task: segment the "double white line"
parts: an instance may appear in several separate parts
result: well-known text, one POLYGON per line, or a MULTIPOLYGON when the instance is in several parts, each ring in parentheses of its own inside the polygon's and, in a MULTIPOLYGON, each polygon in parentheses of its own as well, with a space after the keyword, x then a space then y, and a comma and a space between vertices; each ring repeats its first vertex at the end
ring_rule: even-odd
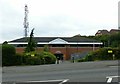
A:
POLYGON ((111 83, 113 78, 117 78, 120 77, 120 76, 108 76, 105 78, 109 79, 107 81, 107 83, 111 83))

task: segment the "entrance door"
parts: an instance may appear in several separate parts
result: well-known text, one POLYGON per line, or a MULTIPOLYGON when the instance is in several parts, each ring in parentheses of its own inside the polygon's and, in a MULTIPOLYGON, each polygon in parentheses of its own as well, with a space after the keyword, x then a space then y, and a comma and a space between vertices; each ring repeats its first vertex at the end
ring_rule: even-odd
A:
POLYGON ((58 60, 63 60, 63 54, 61 53, 57 54, 54 54, 58 60))

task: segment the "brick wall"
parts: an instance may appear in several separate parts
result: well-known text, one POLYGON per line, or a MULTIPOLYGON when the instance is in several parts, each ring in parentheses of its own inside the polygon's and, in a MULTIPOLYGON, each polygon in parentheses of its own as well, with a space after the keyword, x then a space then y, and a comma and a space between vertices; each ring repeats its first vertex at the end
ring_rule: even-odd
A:
MULTIPOLYGON (((93 51, 93 47, 77 47, 79 48, 75 47, 51 47, 49 48, 51 53, 56 54, 56 52, 60 51, 63 55, 64 56, 64 60, 69 60, 71 55, 71 54, 79 52, 81 52, 81 53, 86 51, 90 52, 88 51, 93 51)), ((23 53, 24 52, 24 48, 20 47, 22 48, 18 47, 20 48, 16 48, 16 52, 19 53, 23 53)), ((35 49, 37 50, 35 51, 41 51, 44 49, 39 47, 35 49)), ((94 50, 99 49, 99 47, 95 47, 94 50)))

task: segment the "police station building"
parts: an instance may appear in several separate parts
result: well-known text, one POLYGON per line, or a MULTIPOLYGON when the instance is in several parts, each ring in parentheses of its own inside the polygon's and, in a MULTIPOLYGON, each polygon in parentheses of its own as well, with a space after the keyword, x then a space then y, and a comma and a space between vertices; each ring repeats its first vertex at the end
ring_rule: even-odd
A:
MULTIPOLYGON (((102 42, 100 42, 96 40, 80 36, 75 36, 73 37, 34 37, 34 39, 37 43, 36 51, 42 51, 45 45, 48 45, 50 52, 57 56, 59 56, 65 60, 67 60, 71 59, 71 56, 75 56, 80 58, 80 57, 84 56, 91 51, 93 51, 100 48, 102 46, 102 42)), ((15 46, 17 54, 18 53, 23 53, 26 46, 27 46, 29 37, 22 37, 24 38, 20 38, 9 42, 9 44, 11 44, 15 46)))

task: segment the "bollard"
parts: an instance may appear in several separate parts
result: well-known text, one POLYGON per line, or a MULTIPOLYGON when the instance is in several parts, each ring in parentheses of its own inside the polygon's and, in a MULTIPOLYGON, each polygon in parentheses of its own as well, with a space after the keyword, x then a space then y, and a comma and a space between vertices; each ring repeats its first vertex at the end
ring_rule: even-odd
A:
POLYGON ((74 57, 72 57, 72 61, 74 64, 74 57))

